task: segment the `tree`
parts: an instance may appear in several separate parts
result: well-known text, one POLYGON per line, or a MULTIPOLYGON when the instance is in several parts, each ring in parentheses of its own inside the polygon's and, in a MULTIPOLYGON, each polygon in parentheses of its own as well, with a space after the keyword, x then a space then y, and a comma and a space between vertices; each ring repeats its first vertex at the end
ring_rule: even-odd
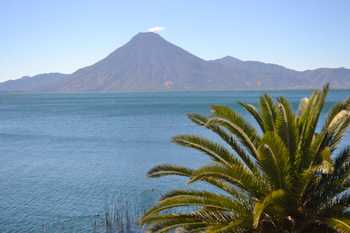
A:
POLYGON ((172 138, 174 143, 200 151, 211 159, 211 163, 196 169, 167 164, 157 166, 149 171, 148 176, 159 177, 172 175, 188 177, 189 183, 202 182, 210 184, 214 187, 206 192, 193 189, 175 190, 166 194, 142 216, 141 223, 152 232, 167 232, 180 227, 188 232, 233 233, 254 232, 279 233, 283 232, 304 233, 316 232, 323 233, 350 232, 350 194, 347 190, 350 186, 350 151, 349 147, 339 151, 338 146, 350 123, 350 98, 333 106, 322 126, 319 125, 319 120, 329 88, 327 84, 322 90, 315 90, 310 97, 302 99, 298 111, 293 111, 291 105, 283 96, 274 101, 268 94, 261 96, 258 109, 253 104, 239 103, 257 122, 257 129, 238 113, 225 106, 212 105, 212 114, 208 117, 197 114, 189 114, 189 119, 198 125, 207 128, 219 136, 223 143, 219 143, 197 135, 182 135, 172 138))

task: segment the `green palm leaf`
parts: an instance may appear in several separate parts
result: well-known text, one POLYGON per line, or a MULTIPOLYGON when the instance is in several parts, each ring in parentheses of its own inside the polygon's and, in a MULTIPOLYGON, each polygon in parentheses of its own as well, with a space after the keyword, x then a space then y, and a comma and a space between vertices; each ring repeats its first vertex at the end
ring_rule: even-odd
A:
POLYGON ((278 190, 273 191, 269 194, 260 202, 256 202, 253 212, 253 227, 256 228, 258 227, 261 217, 265 209, 271 205, 279 205, 283 200, 286 196, 286 192, 284 190, 280 189, 278 190))
POLYGON ((337 232, 342 233, 350 233, 350 219, 346 219, 330 218, 327 222, 330 227, 334 228, 337 232))
POLYGON ((209 157, 212 162, 195 169, 167 164, 154 167, 148 172, 148 177, 179 176, 187 177, 189 186, 195 182, 211 184, 211 188, 207 190, 175 190, 166 194, 142 216, 141 223, 152 232, 172 232, 179 227, 189 233, 337 233, 350 232, 350 146, 340 151, 338 147, 350 124, 350 98, 334 105, 328 114, 324 124, 320 125, 320 117, 329 88, 327 84, 323 89, 314 91, 309 98, 304 98, 300 103, 298 112, 294 112, 288 100, 280 96, 275 102, 268 94, 261 96, 258 107, 245 103, 239 103, 252 117, 260 128, 259 132, 246 118, 226 106, 214 105, 210 117, 192 113, 187 116, 195 124, 206 128, 218 136, 222 143, 196 135, 181 135, 173 138, 173 143, 193 149, 209 157))

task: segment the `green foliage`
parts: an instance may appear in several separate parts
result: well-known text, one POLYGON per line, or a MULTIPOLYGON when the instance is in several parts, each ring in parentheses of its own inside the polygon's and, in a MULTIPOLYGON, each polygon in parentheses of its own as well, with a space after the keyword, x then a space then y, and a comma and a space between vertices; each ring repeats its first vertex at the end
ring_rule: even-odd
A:
POLYGON ((176 190, 164 195, 161 200, 145 213, 139 222, 151 232, 171 232, 176 229, 181 229, 186 232, 225 233, 314 233, 350 233, 350 194, 348 190, 350 186, 350 148, 340 151, 337 147, 350 124, 350 98, 334 105, 321 127, 319 120, 329 88, 325 86, 322 90, 315 90, 310 97, 302 99, 298 111, 294 113, 287 99, 281 97, 275 100, 264 94, 260 99, 259 106, 243 103, 239 103, 255 120, 260 129, 255 128, 237 112, 225 106, 213 105, 210 117, 197 114, 188 114, 189 119, 196 124, 209 130, 218 135, 222 143, 195 135, 181 135, 173 138, 173 143, 199 151, 210 158, 210 164, 194 169, 168 164, 155 167, 147 174, 151 177, 174 175, 187 177, 189 184, 200 181, 212 185, 218 191, 176 190))

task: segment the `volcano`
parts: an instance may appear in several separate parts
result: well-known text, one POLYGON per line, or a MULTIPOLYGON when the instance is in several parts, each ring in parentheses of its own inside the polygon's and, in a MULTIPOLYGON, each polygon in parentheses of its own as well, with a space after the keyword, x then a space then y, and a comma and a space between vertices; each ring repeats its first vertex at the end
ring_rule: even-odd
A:
POLYGON ((137 34, 127 43, 114 51, 105 58, 90 66, 82 68, 71 74, 50 73, 37 75, 32 77, 25 77, 0 83, 0 91, 20 91, 73 92, 96 91, 115 91, 134 90, 138 91, 167 90, 230 90, 253 89, 295 89, 318 88, 327 83, 336 88, 350 88, 350 70, 343 68, 322 68, 313 70, 301 71, 292 70, 279 65, 253 61, 245 61, 229 56, 214 60, 205 60, 169 42, 156 33, 146 32, 137 34))

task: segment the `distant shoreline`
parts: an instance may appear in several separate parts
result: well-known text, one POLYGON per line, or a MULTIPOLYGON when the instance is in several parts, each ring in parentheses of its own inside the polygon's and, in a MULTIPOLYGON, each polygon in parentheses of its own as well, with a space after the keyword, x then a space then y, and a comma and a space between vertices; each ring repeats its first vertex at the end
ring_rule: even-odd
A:
MULTIPOLYGON (((203 92, 203 93, 214 92, 250 92, 248 91, 257 92, 265 92, 267 91, 272 92, 295 91, 313 91, 319 89, 317 88, 308 88, 310 89, 304 88, 300 89, 296 88, 295 89, 291 88, 289 89, 238 89, 232 90, 228 89, 216 90, 211 89, 205 90, 149 90, 131 90, 109 91, 79 91, 81 92, 73 91, 60 91, 54 92, 56 91, 49 92, 41 91, 35 92, 37 91, 0 91, 0 95, 3 94, 112 94, 133 93, 179 93, 194 92, 198 93, 203 92)), ((331 88, 331 91, 350 91, 350 88, 331 88)))

